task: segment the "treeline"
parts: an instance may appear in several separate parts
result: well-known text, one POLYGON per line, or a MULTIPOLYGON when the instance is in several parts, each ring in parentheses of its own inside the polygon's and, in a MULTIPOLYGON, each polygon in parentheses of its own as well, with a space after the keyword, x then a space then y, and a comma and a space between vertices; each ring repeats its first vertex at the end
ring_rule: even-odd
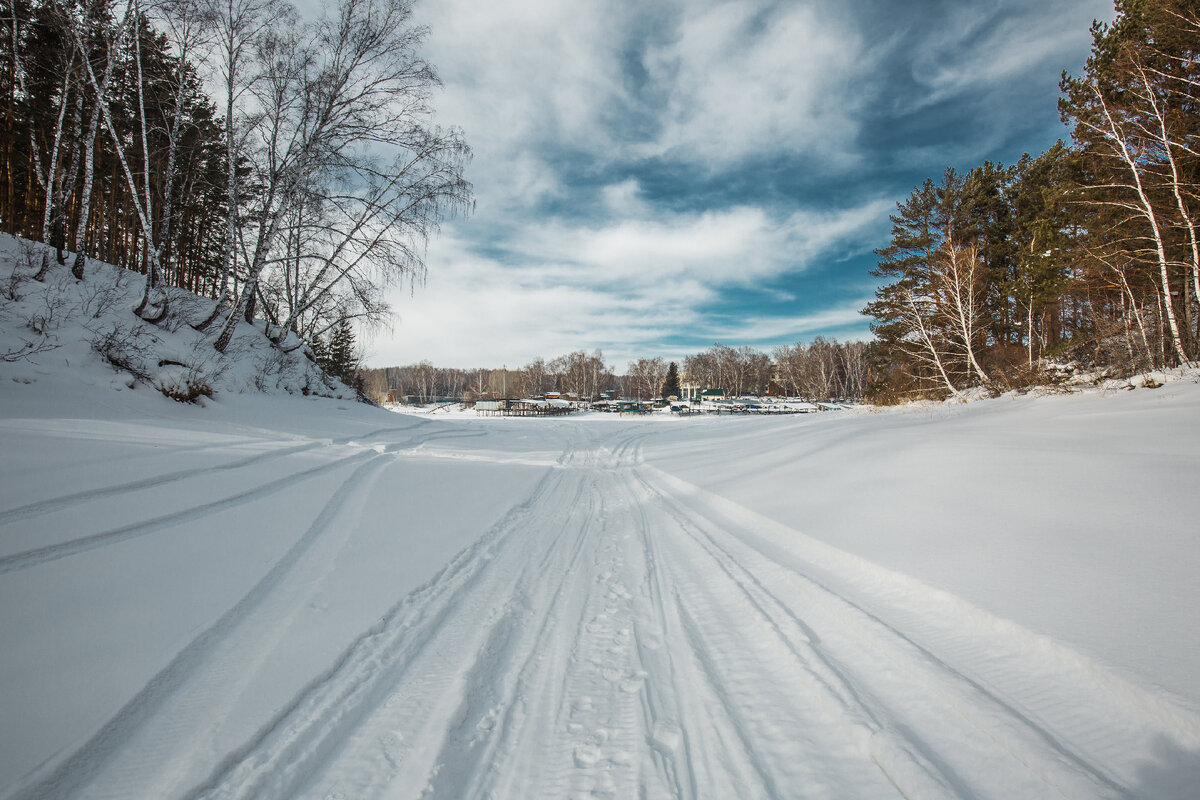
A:
POLYGON ((457 400, 485 397, 534 397, 553 391, 574 394, 591 401, 605 392, 643 399, 680 395, 680 382, 703 389, 722 389, 730 396, 779 394, 815 400, 861 399, 869 381, 870 345, 860 342, 841 343, 819 337, 811 343, 776 348, 772 356, 749 347, 735 348, 719 344, 682 360, 683 368, 662 358, 642 358, 630 363, 627 374, 618 375, 605 363, 602 351, 576 351, 547 361, 540 357, 519 368, 483 368, 467 370, 435 367, 429 360, 406 366, 361 369, 358 375, 369 397, 379 399, 391 394, 425 404, 442 397, 457 400))
POLYGON ((869 397, 886 402, 927 395, 958 395, 973 385, 999 389, 1051 380, 1055 370, 1068 363, 1121 375, 1194 361, 1200 356, 1200 253, 1197 230, 1200 196, 1200 7, 1194 0, 1118 0, 1114 24, 1093 26, 1093 48, 1082 76, 1063 75, 1060 113, 1072 132, 1072 144, 1059 143, 1038 157, 1024 156, 1015 166, 986 163, 963 174, 948 168, 939 181, 925 180, 893 214, 891 245, 878 251, 877 276, 888 280, 865 309, 878 339, 869 397))
POLYGON ((0 219, 5 232, 51 245, 64 264, 68 248, 126 268, 145 270, 145 247, 138 203, 148 194, 152 208, 170 209, 171 231, 160 213, 156 226, 163 235, 161 260, 168 282, 205 296, 215 291, 224 243, 226 153, 222 123, 214 103, 203 96, 196 67, 172 53, 166 36, 152 30, 148 12, 123 20, 118 32, 112 5, 6 0, 1 4, 6 42, 0 54, 0 81, 5 101, 0 219), (168 181, 167 156, 171 131, 176 134, 174 180, 168 181), (134 172, 138 197, 132 193, 120 156, 134 172), (124 151, 119 155, 110 139, 110 123, 124 151), (103 86, 104 102, 98 102, 96 89, 103 86))
POLYGON ((0 65, 4 132, 0 179, 0 227, 12 234, 46 243, 42 274, 54 256, 82 276, 88 256, 140 271, 147 276, 139 314, 153 322, 167 318, 174 286, 218 301, 212 314, 188 322, 212 333, 215 348, 224 352, 238 319, 265 318, 273 341, 292 350, 303 340, 329 347, 332 332, 348 320, 379 322, 388 312, 382 289, 390 282, 423 276, 424 244, 445 214, 470 208, 471 190, 461 175, 469 151, 460 133, 433 125, 429 98, 438 76, 417 52, 425 31, 411 24, 411 0, 334 0, 307 22, 284 0, 1 0, 0 65))
POLYGON ((440 368, 425 360, 413 365, 380 368, 363 368, 359 373, 368 396, 377 399, 390 393, 425 403, 446 397, 458 400, 485 397, 534 397, 553 391, 573 394, 589 399, 620 386, 620 381, 605 362, 601 350, 591 352, 577 351, 549 360, 539 357, 522 367, 510 369, 506 367, 468 369, 440 368))

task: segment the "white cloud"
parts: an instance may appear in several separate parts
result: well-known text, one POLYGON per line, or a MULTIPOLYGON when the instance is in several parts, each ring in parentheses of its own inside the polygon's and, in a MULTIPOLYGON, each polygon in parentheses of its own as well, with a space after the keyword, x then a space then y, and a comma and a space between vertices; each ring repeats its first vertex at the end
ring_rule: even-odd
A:
POLYGON ((923 31, 924 46, 912 54, 912 76, 927 89, 926 93, 918 99, 920 106, 928 105, 968 92, 981 92, 989 87, 1005 84, 1015 87, 1023 76, 1034 75, 1056 81, 1064 54, 1085 53, 1091 40, 1089 26, 1092 19, 1112 19, 1112 0, 1084 0, 1084 2, 1046 5, 1042 2, 1014 3, 998 12, 995 7, 960 3, 930 30, 923 31))
MULTIPOLYGON (((818 315, 780 319, 750 315, 736 328, 714 328, 703 312, 726 288, 751 286, 802 268, 855 238, 886 215, 891 202, 879 200, 846 211, 800 212, 778 221, 759 208, 743 207, 721 212, 663 215, 652 220, 624 219, 594 227, 553 222, 531 224, 511 232, 508 244, 516 249, 501 260, 476 253, 470 242, 449 235, 431 245, 429 279, 416 293, 398 292, 392 298, 399 317, 391 338, 379 337, 369 358, 372 364, 410 363, 426 357, 442 365, 522 364, 539 355, 549 357, 574 350, 603 346, 614 362, 650 355, 676 355, 660 344, 672 336, 699 334, 708 340, 719 334, 731 341, 749 341, 798 335, 823 318, 829 327, 847 324, 844 308, 825 318, 818 315)), ((631 186, 611 186, 613 196, 629 193, 631 186)))
POLYGON ((553 0, 514 0, 502 3, 481 3, 476 0, 447 0, 418 4, 419 21, 432 29, 425 50, 446 84, 435 100, 440 121, 462 127, 477 156, 470 171, 482 204, 532 205, 543 196, 559 193, 558 177, 545 160, 546 145, 575 147, 598 153, 611 150, 606 123, 611 107, 625 104, 619 59, 624 17, 595 2, 564 3, 553 0))
POLYGON ((873 68, 859 36, 828 10, 833 7, 813 4, 786 4, 769 9, 759 2, 691 3, 676 39, 647 53, 646 63, 652 77, 663 85, 670 97, 661 137, 645 146, 646 153, 691 157, 710 163, 783 150, 843 159, 849 158, 857 126, 854 111, 866 98, 861 91, 850 91, 854 78, 873 68))
POLYGON ((837 330, 839 338, 854 340, 869 338, 869 321, 859 312, 874 297, 865 297, 850 303, 817 312, 792 316, 769 317, 751 316, 740 320, 735 324, 713 327, 712 332, 714 341, 731 342, 776 341, 800 338, 815 332, 837 330))
POLYGON ((894 201, 880 198, 846 210, 797 211, 779 221, 761 208, 745 206, 688 214, 661 213, 650 218, 628 218, 596 227, 556 221, 531 224, 515 242, 526 259, 556 262, 565 268, 559 279, 595 283, 598 276, 610 284, 631 281, 648 285, 689 276, 711 285, 743 285, 784 270, 798 270, 838 242, 886 219, 894 201))
POLYGON ((632 178, 602 187, 601 194, 605 208, 614 216, 643 216, 653 211, 642 195, 641 186, 637 180, 632 178))
POLYGON ((461 126, 478 154, 471 170, 483 205, 505 202, 525 207, 560 191, 551 160, 564 150, 585 155, 598 170, 623 160, 663 156, 708 167, 729 166, 748 156, 784 151, 848 160, 857 128, 854 111, 867 97, 849 88, 854 79, 873 68, 860 37, 821 5, 741 1, 679 0, 657 4, 516 0, 504 3, 479 3, 474 0, 445 0, 417 5, 420 21, 432 27, 426 51, 446 82, 436 101, 440 121, 461 126), (644 36, 651 16, 659 42, 644 36), (640 66, 645 75, 630 76, 640 66))
MULTIPOLYGON (((876 199, 842 210, 769 208, 756 199, 723 200, 717 187, 709 210, 669 211, 670 173, 686 168, 706 179, 743 169, 753 155, 840 173, 853 197, 869 196, 873 167, 858 154, 860 126, 909 114, 921 103, 1010 86, 1060 57, 1086 49, 1087 20, 1104 14, 1108 0, 1046 5, 1042 0, 1005 0, 1000 11, 968 3, 895 4, 881 33, 869 34, 851 5, 803 0, 663 0, 655 3, 542 0, 425 0, 417 5, 418 21, 432 27, 427 53, 447 84, 436 100, 438 122, 461 126, 477 155, 467 174, 478 194, 475 219, 452 222, 429 249, 430 281, 413 295, 397 293, 394 337, 378 337, 372 364, 404 363, 427 357, 444 365, 521 364, 534 357, 604 346, 610 359, 670 353, 661 343, 680 333, 708 340, 761 341, 826 330, 866 331, 855 304, 814 311, 798 300, 803 315, 780 319, 747 313, 736 324, 717 328, 703 312, 730 289, 757 288, 826 259, 839 260, 886 240, 887 218, 897 198, 876 199), (912 70, 919 95, 889 99, 884 93, 892 71, 912 70), (607 187, 594 182, 618 175, 607 187)), ((905 146, 913 158, 929 156, 936 172, 957 152, 972 161, 1012 128, 980 125, 962 140, 925 153, 919 143, 899 140, 887 145, 887 156, 902 165, 905 146)), ((775 305, 791 286, 773 290, 775 305)))

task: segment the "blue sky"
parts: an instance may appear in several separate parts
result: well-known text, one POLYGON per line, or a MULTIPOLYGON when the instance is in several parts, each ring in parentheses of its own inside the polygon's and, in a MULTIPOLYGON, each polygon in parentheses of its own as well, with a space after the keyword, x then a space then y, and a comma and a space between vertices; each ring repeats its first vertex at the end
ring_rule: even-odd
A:
POLYGON ((763 2, 580 0, 420 0, 417 19, 432 29, 425 49, 446 84, 436 98, 438 122, 463 128, 475 155, 468 171, 478 201, 471 217, 449 221, 428 249, 428 279, 414 289, 398 288, 390 298, 397 317, 389 330, 362 337, 373 367, 428 359, 443 367, 514 366, 579 349, 599 349, 618 371, 637 356, 675 358, 720 343, 769 348, 824 337, 869 338, 868 321, 857 313, 874 292, 872 250, 888 242, 888 216, 923 178, 990 160, 1009 163, 1066 135, 1055 108, 1059 73, 1080 70, 1089 48, 1091 20, 1113 18, 1111 0, 958 0, 763 2))

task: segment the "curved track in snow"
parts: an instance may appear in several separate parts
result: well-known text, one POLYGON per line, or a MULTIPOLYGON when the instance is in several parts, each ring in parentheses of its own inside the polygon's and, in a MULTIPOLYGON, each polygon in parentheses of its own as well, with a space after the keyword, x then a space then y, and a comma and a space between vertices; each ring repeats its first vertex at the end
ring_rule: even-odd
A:
POLYGON ((173 657, 96 730, 0 792, 10 798, 401 798, 1157 798, 1194 798, 1200 719, 1111 675, 1078 654, 938 592, 836 551, 642 462, 646 428, 548 422, 540 435, 561 438, 561 449, 505 512, 421 586, 398 592, 377 622, 346 635, 343 649, 233 743, 219 731, 256 675, 272 666, 276 650, 383 494, 402 490, 388 478, 408 461, 435 460, 426 448, 441 439, 442 455, 471 452, 452 437, 488 431, 422 426, 310 443, 31 502, 0 514, 0 523, 26 521, 79 504, 99 501, 235 473, 249 476, 236 492, 225 482, 167 512, 0 557, 0 573, 20 573, 56 560, 87 558, 89 550, 171 536, 175 524, 258 502, 310 478, 326 478, 318 511, 229 606, 191 634, 173 657))

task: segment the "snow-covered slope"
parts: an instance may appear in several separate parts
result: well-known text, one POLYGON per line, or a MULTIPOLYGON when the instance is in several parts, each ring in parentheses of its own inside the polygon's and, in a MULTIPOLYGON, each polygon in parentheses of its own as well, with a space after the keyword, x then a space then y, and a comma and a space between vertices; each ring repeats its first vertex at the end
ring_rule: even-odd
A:
POLYGON ((326 376, 306 357, 299 341, 290 334, 282 349, 272 346, 262 331, 262 323, 240 323, 224 357, 212 348, 213 333, 200 333, 187 323, 206 319, 214 302, 176 288, 168 288, 170 315, 159 324, 145 322, 132 312, 141 299, 145 277, 98 261, 88 261, 83 281, 75 281, 68 268, 54 263, 40 281, 33 278, 41 266, 42 246, 0 233, 0 358, 10 379, 26 383, 43 382, 42 391, 32 394, 67 410, 80 406, 71 397, 91 386, 110 390, 89 395, 88 400, 117 410, 132 404, 156 406, 152 398, 129 398, 127 394, 185 397, 202 404, 214 395, 232 393, 307 394, 353 399, 353 391, 326 376))
POLYGON ((293 798, 798 798, 1194 798, 1200 781, 1200 675, 1196 524, 1191 490, 1200 478, 1200 384, 1185 379, 1158 389, 980 402, 962 406, 765 419, 476 419, 403 416, 336 399, 222 389, 203 406, 176 403, 143 385, 131 391, 91 350, 62 348, 0 367, 0 797, 293 798))

